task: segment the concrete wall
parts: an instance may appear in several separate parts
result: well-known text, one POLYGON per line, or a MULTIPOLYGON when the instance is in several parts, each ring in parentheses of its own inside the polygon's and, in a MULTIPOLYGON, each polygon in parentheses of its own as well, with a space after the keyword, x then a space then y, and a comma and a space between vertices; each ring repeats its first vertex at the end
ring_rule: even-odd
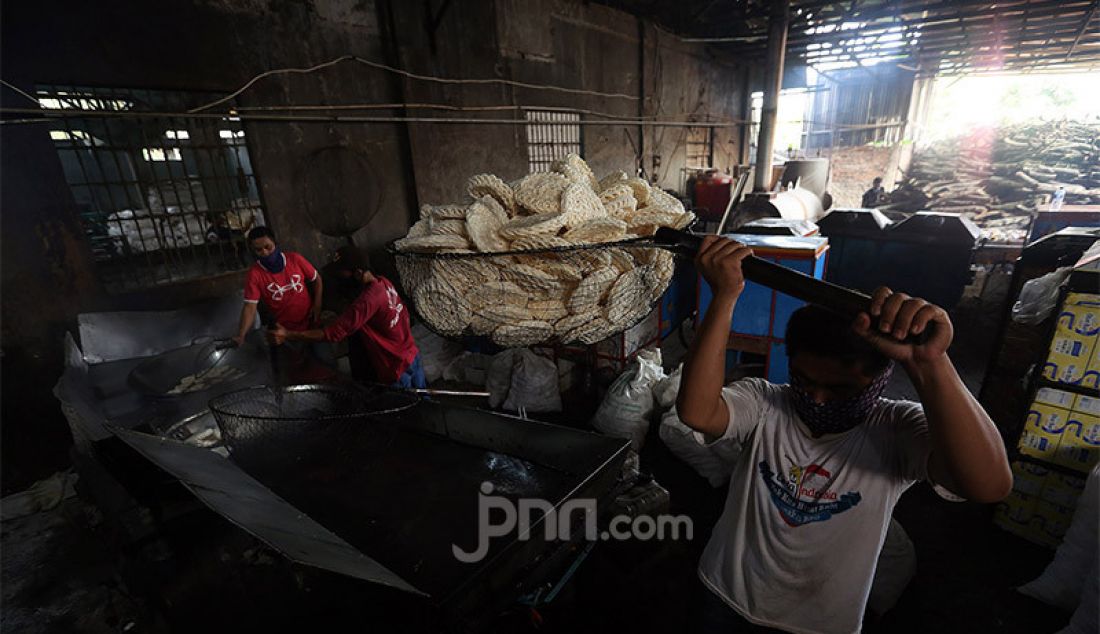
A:
MULTIPOLYGON (((469 107, 493 104, 587 110, 630 119, 655 116, 665 119, 693 120, 705 115, 739 118, 746 70, 713 58, 702 46, 685 44, 645 21, 601 5, 557 0, 499 0, 450 9, 433 35, 419 26, 427 21, 423 5, 406 5, 397 10, 400 59, 405 68, 427 69, 442 76, 492 77, 521 82, 637 96, 633 99, 571 94, 498 85, 456 86, 405 80, 403 88, 407 102, 444 103, 469 107)), ((470 125, 411 124, 408 128, 416 170, 416 190, 421 202, 444 203, 463 199, 465 178, 475 173, 490 172, 512 181, 527 172, 527 152, 523 125, 502 124, 470 125)), ((640 167, 661 187, 679 188, 686 154, 686 129, 630 125, 584 125, 585 157, 599 177, 613 170, 634 171, 640 167)), ((740 130, 728 127, 715 130, 715 165, 724 169, 736 164, 740 149, 740 130)), ((488 113, 469 111, 457 115, 468 118, 511 119, 522 123, 522 112, 495 111, 488 113)), ((600 121, 599 117, 584 114, 585 121, 600 121)))
MULTIPOLYGON (((428 75, 503 79, 633 95, 641 99, 615 99, 491 85, 461 86, 413 80, 355 63, 345 63, 308 74, 264 77, 237 99, 240 106, 422 102, 457 106, 500 105, 582 108, 625 117, 741 116, 745 72, 630 15, 601 6, 566 0, 466 0, 448 3, 405 3, 388 0, 163 0, 156 3, 124 0, 110 3, 13 2, 2 4, 4 78, 31 92, 35 83, 231 92, 264 70, 305 66, 351 54, 428 75)), ((510 180, 526 173, 527 159, 523 125, 486 125, 375 123, 245 122, 246 139, 268 218, 284 245, 320 262, 345 240, 317 233, 305 209, 316 208, 362 214, 371 220, 353 236, 384 272, 392 269, 381 246, 404 232, 420 203, 462 199, 467 176, 490 171, 510 180), (347 162, 363 173, 361 178, 339 178, 317 172, 319 155, 347 162)), ((2 215, 4 474, 11 475, 9 456, 43 445, 44 428, 63 429, 48 389, 60 371, 60 337, 82 311, 169 308, 234 291, 242 281, 236 274, 126 295, 108 295, 96 277, 95 266, 76 217, 75 207, 45 124, 0 127, 2 215), (31 424, 13 402, 33 402, 53 420, 31 424), (27 385, 11 381, 16 369, 27 385)), ((643 167, 661 186, 677 187, 684 158, 683 129, 605 125, 585 127, 585 151, 597 172, 643 167)), ((435 110, 392 109, 370 111, 371 115, 451 116, 523 119, 519 111, 443 113, 435 110)), ((722 128, 715 137, 716 165, 733 165, 740 150, 738 129, 722 128)), ((26 106, 6 88, 0 92, 4 106, 26 106)))

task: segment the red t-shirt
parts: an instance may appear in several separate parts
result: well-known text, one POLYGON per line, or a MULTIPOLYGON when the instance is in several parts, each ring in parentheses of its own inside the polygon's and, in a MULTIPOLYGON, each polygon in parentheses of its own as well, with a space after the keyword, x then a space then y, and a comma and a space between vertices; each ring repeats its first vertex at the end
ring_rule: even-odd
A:
POLYGON ((419 352, 411 334, 409 315, 393 284, 384 277, 376 276, 376 280, 368 285, 336 321, 324 330, 326 340, 332 342, 342 340, 357 331, 368 358, 376 373, 379 382, 387 384, 395 382, 413 361, 419 352))
POLYGON ((248 271, 244 291, 244 302, 255 303, 262 300, 274 314, 276 321, 290 331, 301 331, 310 329, 312 298, 305 284, 317 280, 318 272, 303 256, 294 252, 284 252, 285 268, 279 273, 272 273, 256 261, 248 271))

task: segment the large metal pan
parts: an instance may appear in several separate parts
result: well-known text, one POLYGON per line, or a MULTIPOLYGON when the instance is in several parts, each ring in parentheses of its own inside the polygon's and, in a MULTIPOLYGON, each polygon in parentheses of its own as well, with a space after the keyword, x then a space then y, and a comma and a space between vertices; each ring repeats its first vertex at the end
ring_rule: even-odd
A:
POLYGON ((239 348, 230 340, 219 340, 212 337, 195 338, 192 345, 167 351, 144 360, 131 371, 128 378, 130 384, 148 395, 165 397, 201 391, 243 376, 249 372, 254 365, 251 361, 254 352, 246 348, 239 348))

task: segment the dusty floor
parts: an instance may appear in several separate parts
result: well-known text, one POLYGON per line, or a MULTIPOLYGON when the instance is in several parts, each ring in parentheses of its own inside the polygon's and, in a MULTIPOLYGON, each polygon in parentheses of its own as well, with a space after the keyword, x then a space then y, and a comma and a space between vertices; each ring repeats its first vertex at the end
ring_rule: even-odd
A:
MULTIPOLYGON (((415 603, 373 587, 295 568, 216 516, 200 508, 185 516, 183 526, 160 542, 176 555, 148 566, 149 546, 119 550, 106 536, 96 511, 74 498, 54 510, 3 524, 0 568, 3 605, 0 632, 187 632, 199 629, 217 631, 303 631, 385 622, 380 631, 419 631, 425 618, 415 603)), ((905 494, 894 513, 914 541, 918 556, 917 574, 893 611, 864 629, 870 633, 967 633, 1042 634, 1063 628, 1069 616, 1016 593, 1012 588, 1039 575, 1053 553, 992 527, 990 507, 944 502, 923 484, 905 494)), ((724 491, 712 488, 668 451, 658 438, 654 424, 642 455, 643 468, 671 492, 671 512, 691 515, 697 528, 693 541, 604 543, 597 547, 555 601, 535 613, 520 607, 497 620, 493 632, 684 632, 698 587, 695 577, 695 565, 724 500, 724 491)), ((978 305, 955 311, 959 335, 953 355, 965 380, 976 391, 990 347, 989 312, 978 305)), ((891 397, 912 396, 911 388, 900 372, 889 388, 891 397)), ((674 363, 679 346, 675 336, 666 345, 666 361, 674 363)))
POLYGON ((76 498, 70 498, 53 510, 5 522, 0 533, 0 629, 5 632, 33 634, 60 632, 79 632, 100 633, 130 631, 165 631, 158 616, 146 606, 145 600, 132 594, 122 579, 116 554, 105 548, 94 532, 97 512, 76 498))

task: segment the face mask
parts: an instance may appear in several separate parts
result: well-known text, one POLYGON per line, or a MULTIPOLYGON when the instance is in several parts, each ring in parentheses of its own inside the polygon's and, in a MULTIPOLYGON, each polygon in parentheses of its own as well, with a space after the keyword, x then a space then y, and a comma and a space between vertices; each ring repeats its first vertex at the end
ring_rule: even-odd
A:
POLYGON ((892 373, 892 362, 874 381, 859 393, 853 396, 820 404, 814 400, 797 378, 791 376, 790 393, 794 407, 800 418, 810 430, 815 438, 825 434, 832 434, 845 432, 864 422, 866 418, 884 390, 892 373))
POLYGON ((267 270, 272 273, 281 273, 285 267, 285 261, 280 248, 277 245, 269 255, 262 257, 254 256, 257 261, 267 270))

